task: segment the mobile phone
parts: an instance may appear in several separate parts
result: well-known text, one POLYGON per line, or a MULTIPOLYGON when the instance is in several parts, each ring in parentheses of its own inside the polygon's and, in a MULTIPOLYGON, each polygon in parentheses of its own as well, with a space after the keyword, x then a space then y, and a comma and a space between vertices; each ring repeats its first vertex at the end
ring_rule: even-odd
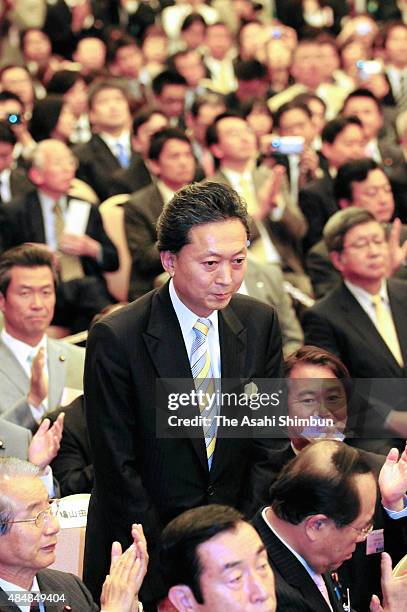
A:
POLYGON ((359 73, 360 78, 367 80, 370 77, 382 73, 382 65, 380 61, 374 60, 366 61, 362 60, 358 60, 356 63, 359 73))
POLYGON ((270 146, 270 153, 278 153, 283 155, 302 154, 304 147, 304 137, 290 136, 282 137, 273 135, 270 146))

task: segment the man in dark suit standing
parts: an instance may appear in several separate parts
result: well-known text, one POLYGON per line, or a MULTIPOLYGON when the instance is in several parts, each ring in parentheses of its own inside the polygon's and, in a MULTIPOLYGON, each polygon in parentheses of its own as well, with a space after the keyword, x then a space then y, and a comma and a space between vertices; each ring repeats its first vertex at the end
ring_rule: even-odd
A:
POLYGON ((85 329, 93 316, 114 300, 108 292, 103 272, 117 270, 118 264, 117 250, 105 232, 100 214, 97 207, 82 200, 69 198, 67 194, 75 175, 76 159, 65 144, 56 140, 51 139, 43 141, 37 146, 30 171, 30 177, 37 189, 8 204, 0 207, 0 252, 27 242, 46 244, 58 257, 60 280, 57 290, 57 299, 54 324, 69 326, 74 332, 85 329))
MULTIPOLYGON (((345 560, 350 559, 357 545, 366 542, 367 547, 374 550, 373 539, 369 539, 373 526, 373 519, 377 495, 376 484, 371 465, 357 450, 339 442, 324 440, 308 446, 286 465, 270 490, 271 505, 259 511, 253 521, 266 547, 275 578, 277 601, 277 612, 343 612, 345 605, 353 603, 352 596, 343 592, 335 572, 345 560)), ((406 451, 400 459, 391 451, 382 470, 381 489, 383 505, 391 512, 403 512, 403 499, 406 483, 406 451)), ((386 555, 383 563, 391 567, 390 558, 386 555)))
POLYGON ((101 201, 109 197, 111 186, 111 177, 116 170, 129 167, 133 160, 133 153, 131 139, 131 119, 129 103, 124 90, 115 81, 99 81, 91 89, 89 95, 89 118, 94 132, 89 142, 76 147, 74 151, 79 160, 78 177, 90 185, 95 191, 101 201))
MULTIPOLYGON (((167 284, 103 319, 92 328, 88 341, 85 381, 86 412, 95 472, 95 483, 90 504, 85 556, 85 581, 96 594, 107 569, 109 544, 112 539, 127 543, 130 525, 135 521, 142 521, 150 549, 152 570, 145 583, 143 603, 163 595, 158 577, 154 575, 155 547, 162 528, 173 518, 189 508, 209 503, 227 503, 251 513, 255 470, 268 456, 270 442, 249 436, 244 439, 228 439, 211 426, 210 430, 197 429, 195 437, 183 428, 178 438, 168 436, 168 427, 160 433, 156 420, 161 414, 164 421, 170 414, 167 403, 158 399, 157 384, 160 379, 175 379, 175 390, 180 391, 182 380, 189 390, 198 388, 198 377, 206 387, 214 379, 222 379, 222 393, 229 379, 238 379, 238 388, 251 387, 253 378, 280 377, 282 373, 280 332, 273 308, 244 296, 234 296, 244 277, 248 235, 247 211, 236 192, 228 186, 209 182, 183 187, 166 206, 158 222, 158 246, 163 266, 172 279, 167 284)), ((181 417, 199 417, 198 406, 189 403, 174 414, 181 417)), ((230 407, 220 406, 220 414, 229 414, 230 407)))
POLYGON ((394 279, 386 280, 389 262, 389 248, 384 228, 368 210, 350 207, 333 214, 324 229, 324 238, 333 264, 342 276, 342 283, 325 297, 304 313, 303 323, 305 334, 305 343, 321 347, 337 355, 347 367, 352 377, 367 378, 403 378, 406 374, 405 365, 407 361, 406 310, 407 283, 394 279))
POLYGON ((156 132, 152 137, 148 153, 150 170, 155 179, 151 184, 132 194, 125 206, 124 222, 127 241, 132 260, 129 294, 129 301, 134 300, 154 288, 154 279, 164 271, 156 244, 157 239, 156 224, 164 205, 171 200, 177 190, 192 182, 196 166, 190 141, 184 132, 178 128, 165 128, 156 132))
POLYGON ((334 180, 339 167, 346 162, 364 157, 364 137, 362 123, 355 117, 339 117, 328 122, 323 129, 321 134, 322 144, 321 150, 327 161, 329 166, 323 177, 305 186, 299 193, 299 205, 308 223, 308 230, 303 239, 304 252, 321 239, 323 227, 331 215, 338 210, 339 206, 335 198, 334 187, 334 180))

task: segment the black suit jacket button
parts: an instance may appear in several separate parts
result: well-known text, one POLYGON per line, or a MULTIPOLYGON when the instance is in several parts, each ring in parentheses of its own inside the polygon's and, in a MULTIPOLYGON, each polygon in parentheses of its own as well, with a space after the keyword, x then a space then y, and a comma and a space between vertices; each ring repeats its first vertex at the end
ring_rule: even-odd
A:
POLYGON ((213 486, 211 485, 209 485, 207 489, 207 492, 208 496, 213 496, 215 494, 215 490, 213 486))

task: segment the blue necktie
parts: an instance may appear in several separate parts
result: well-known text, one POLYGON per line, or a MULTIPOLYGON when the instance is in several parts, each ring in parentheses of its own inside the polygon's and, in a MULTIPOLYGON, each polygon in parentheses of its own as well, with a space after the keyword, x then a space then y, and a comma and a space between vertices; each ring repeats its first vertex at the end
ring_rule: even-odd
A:
POLYGON ((123 168, 127 168, 129 166, 130 158, 126 147, 121 143, 116 143, 116 152, 117 150, 116 156, 120 164, 123 168))

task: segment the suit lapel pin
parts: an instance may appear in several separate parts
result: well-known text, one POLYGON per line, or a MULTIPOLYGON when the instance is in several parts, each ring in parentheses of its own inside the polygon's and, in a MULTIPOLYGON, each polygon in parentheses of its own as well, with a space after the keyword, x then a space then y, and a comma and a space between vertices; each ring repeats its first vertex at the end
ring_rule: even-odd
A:
POLYGON ((66 360, 66 356, 64 354, 60 354, 59 357, 59 361, 61 362, 65 362, 66 360))

